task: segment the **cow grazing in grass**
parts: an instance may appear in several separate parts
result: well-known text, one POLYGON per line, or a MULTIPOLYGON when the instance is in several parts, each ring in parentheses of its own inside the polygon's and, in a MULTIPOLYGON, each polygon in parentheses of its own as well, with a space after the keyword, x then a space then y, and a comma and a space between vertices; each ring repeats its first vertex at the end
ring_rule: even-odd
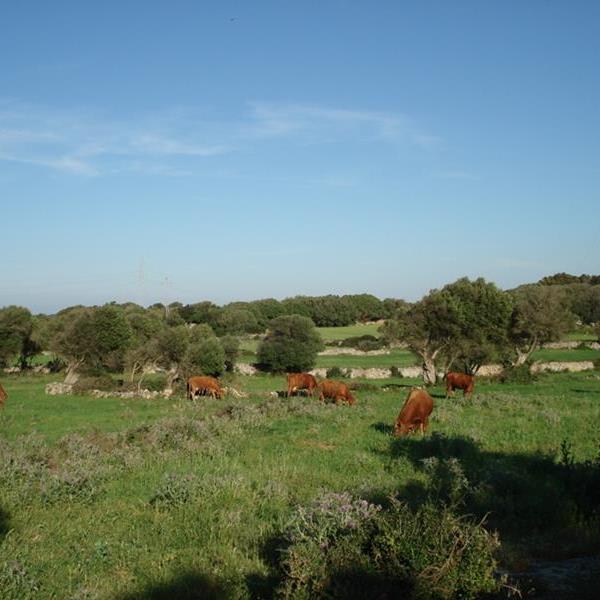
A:
POLYGON ((8 397, 8 395, 0 383, 0 407, 3 407, 5 402, 8 397))
POLYGON ((428 420, 433 408, 433 400, 426 390, 414 386, 410 391, 408 396, 395 422, 394 431, 394 436, 401 436, 414 431, 418 428, 423 435, 428 426, 428 420))
POLYGON ((445 375, 446 385, 446 398, 453 395, 454 389, 463 389, 463 396, 471 395, 473 391, 475 382, 474 376, 461 373, 450 372, 445 375))
POLYGON ((188 379, 186 389, 187 387, 187 397, 192 401, 196 395, 209 395, 214 398, 223 399, 224 393, 217 379, 209 376, 196 376, 188 379))
POLYGON ((345 383, 331 380, 324 380, 319 384, 320 392, 319 398, 322 402, 326 398, 334 399, 337 405, 340 401, 345 401, 350 405, 356 404, 356 400, 345 383))
POLYGON ((307 373, 289 373, 287 376, 287 397, 291 396, 293 392, 302 389, 308 390, 308 395, 312 397, 313 395, 313 390, 317 389, 318 385, 314 376, 307 373))

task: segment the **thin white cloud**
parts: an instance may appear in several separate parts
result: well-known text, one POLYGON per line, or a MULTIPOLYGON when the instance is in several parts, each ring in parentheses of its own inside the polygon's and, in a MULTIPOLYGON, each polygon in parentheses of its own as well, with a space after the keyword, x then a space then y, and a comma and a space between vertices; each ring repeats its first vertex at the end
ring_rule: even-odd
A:
POLYGON ((257 135, 290 137, 295 135, 320 141, 324 139, 340 140, 350 136, 365 140, 403 141, 423 146, 426 139, 430 144, 435 140, 439 142, 440 138, 420 133, 411 119, 401 114, 389 114, 383 112, 332 108, 297 104, 283 105, 255 103, 251 105, 254 130, 257 135))
POLYGON ((165 138, 158 135, 147 134, 143 134, 133 138, 130 143, 132 149, 134 149, 151 154, 164 155, 181 155, 207 157, 223 154, 229 151, 228 147, 224 145, 210 145, 204 146, 192 144, 172 139, 165 138))
POLYGON ((75 157, 65 156, 54 158, 30 158, 19 156, 13 156, 6 154, 0 152, 0 160, 44 167, 56 170, 80 175, 93 176, 97 175, 98 171, 90 164, 75 157))
MULTIPOLYGON (((358 144, 387 143, 429 148, 441 144, 441 139, 421 131, 410 117, 402 114, 298 104, 251 103, 249 113, 229 120, 219 121, 196 109, 175 108, 157 113, 139 115, 127 121, 112 120, 99 113, 79 110, 55 110, 0 100, 0 160, 18 162, 85 176, 132 172, 181 176, 199 171, 200 164, 191 165, 190 161, 217 157, 241 150, 254 149, 272 138, 300 144, 347 143, 358 144)), ((337 180, 331 185, 348 185, 345 181, 337 180)))

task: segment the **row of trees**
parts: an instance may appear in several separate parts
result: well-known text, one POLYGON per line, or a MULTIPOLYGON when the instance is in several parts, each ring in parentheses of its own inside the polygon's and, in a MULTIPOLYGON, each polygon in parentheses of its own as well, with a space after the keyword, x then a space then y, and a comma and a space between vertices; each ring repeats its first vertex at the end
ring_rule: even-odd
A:
POLYGON ((233 336, 217 337, 209 325, 188 326, 171 322, 167 311, 151 307, 147 310, 134 304, 109 304, 101 307, 71 307, 51 316, 34 316, 25 308, 12 306, 0 310, 0 364, 5 365, 18 361, 22 368, 29 366, 32 357, 42 350, 50 351, 65 364, 67 384, 76 382, 81 373, 116 372, 126 371, 131 381, 140 384, 145 375, 155 367, 163 368, 167 375, 167 386, 171 387, 176 379, 197 372, 218 376, 228 369, 232 370, 239 348, 239 340, 233 336))
POLYGON ((473 373, 485 362, 499 361, 515 366, 523 365, 542 344, 557 340, 573 327, 575 318, 570 309, 569 297, 561 287, 538 285, 523 286, 510 292, 505 292, 481 278, 472 281, 464 277, 440 290, 433 290, 421 300, 398 312, 393 319, 387 320, 381 328, 381 334, 388 343, 403 342, 421 358, 426 383, 436 383, 436 371, 445 371, 452 367, 473 373))
POLYGON ((380 332, 386 343, 403 342, 421 358, 428 382, 435 382, 435 372, 452 366, 474 373, 482 363, 497 360, 516 365, 523 364, 540 345, 559 338, 583 312, 587 315, 585 322, 600 322, 600 286, 579 282, 562 283, 562 276, 556 281, 529 285, 505 292, 483 279, 472 281, 465 278, 431 292, 418 302, 412 304, 399 300, 380 300, 367 294, 350 296, 295 297, 280 301, 269 299, 218 307, 212 303, 156 305, 145 308, 133 303, 111 304, 100 307, 74 306, 50 316, 31 314, 26 308, 13 306, 0 309, 0 367, 17 363, 23 368, 28 367, 36 354, 43 350, 51 351, 66 364, 68 382, 74 381, 82 371, 127 372, 130 380, 140 382, 153 366, 166 370, 168 385, 189 373, 220 374, 233 366, 239 351, 238 335, 250 332, 268 332, 258 351, 258 362, 270 371, 300 370, 312 367, 322 343, 313 324, 347 324, 350 316, 369 319, 383 315, 388 316, 380 332))
POLYGON ((218 335, 229 333, 234 335, 263 332, 271 320, 282 315, 296 314, 310 318, 316 326, 344 326, 359 322, 373 321, 392 317, 398 307, 406 304, 403 300, 389 299, 381 300, 370 294, 357 294, 353 295, 297 296, 279 301, 271 298, 249 302, 236 302, 220 307, 210 302, 203 302, 185 305, 177 304, 170 307, 171 312, 184 322, 191 323, 204 323, 210 325, 218 335))

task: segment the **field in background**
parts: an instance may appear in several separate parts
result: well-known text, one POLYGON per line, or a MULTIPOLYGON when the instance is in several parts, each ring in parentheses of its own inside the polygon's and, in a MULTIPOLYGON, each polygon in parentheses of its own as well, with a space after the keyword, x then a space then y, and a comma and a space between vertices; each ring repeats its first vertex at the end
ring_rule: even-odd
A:
POLYGON ((457 458, 487 517, 488 528, 499 529, 503 543, 499 556, 509 571, 526 564, 533 557, 562 557, 600 551, 598 532, 577 517, 575 500, 563 497, 561 460, 580 462, 597 458, 600 441, 600 373, 543 375, 536 384, 521 385, 479 381, 473 399, 445 399, 440 385, 432 390, 435 406, 429 435, 400 441, 390 437, 391 427, 413 380, 358 381, 356 407, 322 405, 310 398, 269 398, 269 391, 285 389, 283 376, 235 377, 235 386, 250 393, 249 399, 221 401, 205 398, 193 405, 182 398, 166 400, 95 399, 87 396, 47 397, 42 391, 47 378, 3 377, 10 398, 0 416, 0 443, 4 460, 0 467, 0 581, 4 587, 3 598, 100 597, 141 598, 160 593, 175 596, 190 582, 205 587, 206 596, 267 597, 277 580, 273 567, 277 540, 295 506, 309 502, 325 490, 345 491, 380 502, 391 492, 415 500, 434 480, 422 460, 429 456, 457 458), (493 504, 502 495, 503 505, 493 504))
MULTIPOLYGON (((373 368, 406 367, 420 364, 418 357, 408 350, 392 348, 389 354, 356 356, 350 355, 333 355, 319 356, 316 363, 316 367, 329 368, 333 367, 346 368, 373 368)), ((600 350, 594 350, 586 347, 570 349, 560 349, 546 348, 536 351, 532 356, 532 360, 545 362, 556 361, 576 362, 581 361, 600 361, 600 350)), ((329 342, 367 334, 377 336, 378 325, 374 323, 341 327, 317 328, 325 342, 329 342)), ((256 351, 259 343, 259 339, 246 339, 241 342, 240 347, 242 351, 240 361, 252 363, 256 361, 256 351)), ((596 336, 582 332, 574 332, 565 336, 565 341, 595 341, 596 336)))

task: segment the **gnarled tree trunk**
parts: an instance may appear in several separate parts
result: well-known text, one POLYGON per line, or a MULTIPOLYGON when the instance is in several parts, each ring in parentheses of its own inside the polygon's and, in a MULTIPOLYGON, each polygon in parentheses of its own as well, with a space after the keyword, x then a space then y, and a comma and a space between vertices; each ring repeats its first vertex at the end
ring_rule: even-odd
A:
POLYGON ((68 363, 64 383, 71 385, 75 384, 78 380, 80 376, 78 370, 84 362, 84 359, 79 359, 68 363))

